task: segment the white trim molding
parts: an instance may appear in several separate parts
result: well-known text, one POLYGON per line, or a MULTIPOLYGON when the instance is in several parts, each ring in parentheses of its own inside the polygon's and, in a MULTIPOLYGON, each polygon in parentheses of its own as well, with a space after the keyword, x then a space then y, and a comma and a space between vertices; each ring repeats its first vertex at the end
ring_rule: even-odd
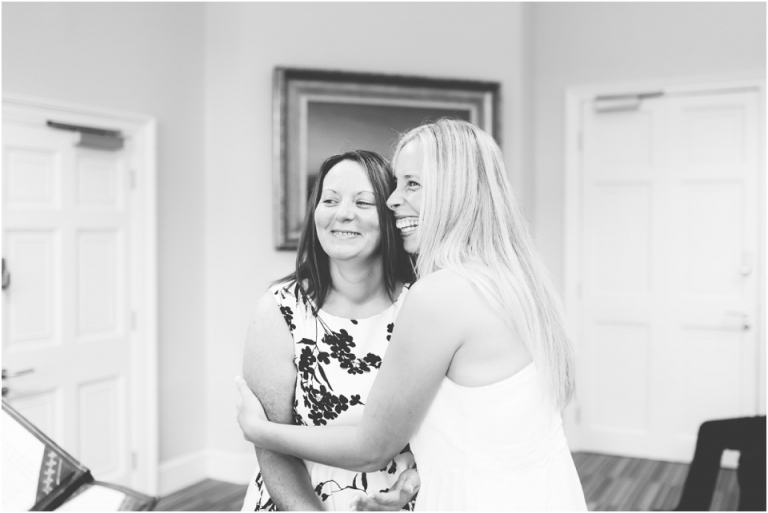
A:
POLYGON ((210 450, 212 451, 199 451, 164 462, 160 466, 158 496, 163 497, 193 485, 197 484, 206 479, 211 479, 238 484, 247 484, 253 476, 257 463, 255 452, 248 455, 210 450))
POLYGON ((257 463, 255 452, 249 454, 235 453, 228 453, 220 451, 208 451, 208 458, 207 473, 209 478, 232 483, 243 484, 247 484, 253 476, 257 463))
POLYGON ((207 468, 207 455, 206 451, 200 451, 195 453, 190 454, 167 461, 162 463, 159 468, 159 484, 157 495, 163 497, 200 482, 208 477, 207 468))

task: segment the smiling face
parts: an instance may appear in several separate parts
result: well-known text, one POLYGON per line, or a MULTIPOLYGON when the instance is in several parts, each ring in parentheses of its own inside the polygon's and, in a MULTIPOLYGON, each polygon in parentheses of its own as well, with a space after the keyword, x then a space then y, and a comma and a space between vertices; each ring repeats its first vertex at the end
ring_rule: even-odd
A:
POLYGON ((375 200, 374 190, 363 167, 355 161, 343 160, 332 167, 324 177, 320 198, 314 213, 315 226, 319 242, 331 261, 346 261, 354 259, 367 259, 379 253, 381 237, 379 222, 375 200))
POLYGON ((387 202, 388 207, 393 211, 396 219, 396 225, 401 234, 405 250, 411 254, 417 253, 419 244, 419 217, 421 209, 422 159, 422 153, 419 142, 414 140, 402 147, 394 164, 394 170, 397 183, 396 189, 390 196, 387 202))

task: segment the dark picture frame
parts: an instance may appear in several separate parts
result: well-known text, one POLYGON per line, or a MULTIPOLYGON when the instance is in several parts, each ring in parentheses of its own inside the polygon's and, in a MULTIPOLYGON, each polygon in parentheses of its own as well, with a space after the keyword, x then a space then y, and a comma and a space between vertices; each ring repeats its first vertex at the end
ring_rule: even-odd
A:
POLYGON ((277 250, 296 250, 310 192, 321 163, 330 155, 354 149, 366 149, 378 152, 391 159, 399 135, 419 125, 445 117, 463 118, 491 134, 500 145, 500 83, 496 82, 308 69, 276 67, 273 74, 274 212, 274 240, 277 250))

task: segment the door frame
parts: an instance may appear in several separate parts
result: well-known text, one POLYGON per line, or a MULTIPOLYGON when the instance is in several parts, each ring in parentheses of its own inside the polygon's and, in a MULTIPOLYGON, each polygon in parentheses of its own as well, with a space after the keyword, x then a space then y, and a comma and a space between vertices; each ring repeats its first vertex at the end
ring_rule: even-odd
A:
MULTIPOLYGON (((582 104, 600 95, 616 95, 660 91, 679 94, 703 92, 724 93, 734 91, 757 91, 759 99, 759 136, 761 141, 765 140, 766 79, 763 71, 701 77, 670 78, 569 86, 565 90, 564 214, 564 304, 568 328, 574 337, 577 350, 580 336, 582 270, 581 261, 583 221, 581 217, 582 209, 582 157, 581 150, 582 104)), ((756 324, 758 346, 756 410, 760 415, 766 415, 766 318, 768 314, 766 299, 766 191, 766 173, 758 173, 758 192, 762 201, 758 200, 758 266, 757 270, 758 288, 758 316, 756 324)), ((577 429, 569 429, 580 422, 580 405, 577 391, 576 397, 563 412, 565 428, 572 451, 577 451, 582 449, 577 429)), ((759 168, 765 170, 765 144, 760 145, 759 168)))
POLYGON ((152 116, 99 108, 3 92, 2 99, 2 120, 42 126, 50 119, 70 124, 119 130, 132 145, 129 178, 132 184, 129 200, 131 209, 131 243, 129 265, 131 276, 129 293, 133 327, 130 333, 131 349, 131 400, 130 407, 131 427, 130 442, 134 460, 130 486, 140 491, 152 495, 157 495, 159 458, 158 441, 158 371, 157 255, 157 120, 152 116))

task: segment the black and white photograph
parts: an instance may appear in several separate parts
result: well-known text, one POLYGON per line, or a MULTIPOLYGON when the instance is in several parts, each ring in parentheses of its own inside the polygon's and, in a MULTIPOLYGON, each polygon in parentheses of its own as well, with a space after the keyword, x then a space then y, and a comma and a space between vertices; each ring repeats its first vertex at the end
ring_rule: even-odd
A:
POLYGON ((768 231, 766 152, 766 2, 195 1, 56 2, 8 1, 2 3, 2 460, 1 510, 95 511, 766 511, 766 242, 768 231))

